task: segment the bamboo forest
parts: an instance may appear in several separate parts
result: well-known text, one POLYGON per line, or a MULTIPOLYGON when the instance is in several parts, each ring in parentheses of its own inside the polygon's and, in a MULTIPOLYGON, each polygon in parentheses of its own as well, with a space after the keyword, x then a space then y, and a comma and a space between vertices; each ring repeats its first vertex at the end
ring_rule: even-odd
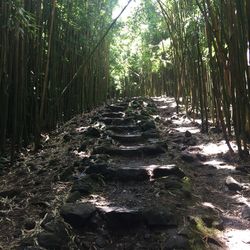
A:
POLYGON ((138 250, 179 249, 250 250, 250 21, 250 0, 11 0, 0 0, 0 229, 0 249, 41 249, 138 250))

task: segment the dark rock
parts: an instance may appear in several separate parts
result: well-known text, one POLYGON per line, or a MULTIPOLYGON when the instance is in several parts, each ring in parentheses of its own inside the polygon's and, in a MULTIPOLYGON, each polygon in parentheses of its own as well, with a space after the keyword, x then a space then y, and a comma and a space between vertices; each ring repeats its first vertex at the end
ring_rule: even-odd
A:
POLYGON ((78 149, 78 152, 85 151, 87 149, 88 143, 89 142, 83 142, 78 149))
POLYGON ((54 233, 44 231, 38 234, 38 241, 39 245, 47 249, 55 250, 59 250, 63 249, 62 246, 65 246, 67 243, 66 239, 63 237, 54 233))
POLYGON ((191 132, 187 130, 185 133, 185 137, 191 137, 192 135, 192 133, 191 132))
POLYGON ((145 138, 158 138, 159 136, 159 135, 156 129, 150 129, 152 130, 148 130, 142 133, 142 136, 145 138))
POLYGON ((191 163, 195 161, 195 160, 194 156, 188 153, 182 153, 181 155, 181 159, 186 162, 191 163))
POLYGON ((234 179, 233 177, 229 176, 226 179, 225 184, 228 188, 229 190, 234 191, 241 191, 243 188, 242 184, 241 184, 234 179))
POLYGON ((219 230, 224 230, 224 221, 222 219, 218 218, 214 218, 214 216, 205 216, 203 217, 202 218, 202 219, 205 224, 208 228, 215 228, 219 230))
POLYGON ((197 139, 194 137, 185 137, 183 141, 183 143, 184 143, 189 146, 193 146, 197 145, 197 139))
POLYGON ((217 219, 219 220, 214 220, 212 224, 212 228, 213 227, 221 231, 223 231, 225 229, 224 225, 224 221, 221 219, 217 219))
POLYGON ((250 172, 250 165, 239 165, 241 166, 237 166, 236 169, 237 171, 241 171, 241 172, 249 174, 250 172))
POLYGON ((198 160, 203 161, 203 162, 207 160, 207 156, 199 153, 197 153, 196 156, 198 159, 198 160))
POLYGON ((222 129, 219 127, 212 127, 211 129, 210 127, 210 132, 215 133, 213 134, 218 134, 222 133, 222 129))
POLYGON ((128 125, 132 125, 133 121, 134 120, 130 117, 125 117, 127 118, 101 118, 99 121, 104 123, 106 125, 124 125, 122 126, 128 125))
POLYGON ((115 177, 114 175, 115 180, 124 181, 122 182, 133 181, 144 181, 149 180, 150 177, 148 172, 146 171, 148 170, 142 169, 124 168, 122 169, 117 169, 115 172, 115 177))
POLYGON ((29 247, 33 247, 35 244, 35 239, 32 237, 25 237, 27 238, 23 238, 20 243, 20 245, 18 249, 23 250, 29 249, 27 248, 29 247))
POLYGON ((190 244, 188 238, 185 237, 181 235, 175 234, 177 235, 170 235, 168 239, 165 241, 163 249, 166 250, 187 250, 191 249, 190 244))
POLYGON ((179 179, 181 178, 170 176, 166 179, 165 186, 165 188, 168 189, 182 189, 183 185, 182 181, 179 179))
POLYGON ((167 151, 164 148, 168 147, 164 144, 165 145, 153 144, 155 145, 150 145, 144 146, 142 147, 143 155, 144 156, 151 156, 165 153, 167 151))
POLYGON ((165 153, 165 149, 158 145, 147 145, 143 146, 131 146, 123 147, 105 146, 101 146, 94 148, 93 153, 105 153, 111 155, 115 155, 127 157, 134 157, 151 156, 161 154, 161 153, 165 153))
POLYGON ((75 191, 71 193, 70 193, 67 198, 66 201, 68 203, 73 203, 80 199, 82 196, 82 195, 79 191, 75 191))
POLYGON ((98 164, 92 165, 87 168, 85 172, 87 174, 96 174, 101 175, 103 176, 105 180, 111 180, 113 179, 115 174, 114 175, 114 170, 110 169, 107 164, 103 163, 104 164, 98 164))
POLYGON ((92 182, 92 181, 88 180, 90 179, 85 178, 81 178, 81 179, 75 181, 73 184, 71 191, 72 192, 78 191, 79 192, 83 195, 87 195, 91 194, 94 190, 94 186, 92 182))
POLYGON ((53 220, 54 220, 54 216, 51 214, 47 214, 49 213, 45 214, 45 215, 41 223, 41 227, 44 228, 45 225, 49 222, 53 220))
POLYGON ((106 163, 102 163, 100 164, 96 164, 90 165, 90 166, 86 168, 85 173, 88 174, 105 174, 107 171, 109 167, 106 163))
POLYGON ((26 246, 25 249, 21 248, 22 249, 16 249, 19 250, 41 250, 45 249, 37 246, 26 246))
POLYGON ((162 119, 158 116, 157 117, 156 116, 154 120, 156 121, 154 122, 160 122, 161 120, 162 119))
POLYGON ((138 226, 142 224, 143 222, 143 218, 141 213, 139 210, 123 208, 113 208, 108 207, 106 208, 102 208, 101 211, 106 222, 108 227, 114 229, 125 229, 138 226))
POLYGON ((155 122, 152 120, 148 120, 150 121, 142 122, 140 123, 142 124, 139 124, 143 132, 144 131, 151 130, 152 129, 156 129, 155 122))
POLYGON ((36 222, 34 220, 30 219, 26 219, 24 223, 24 228, 27 230, 31 230, 35 228, 36 224, 36 222))
POLYGON ((49 166, 54 166, 58 164, 59 162, 60 164, 60 160, 57 158, 52 158, 54 159, 50 159, 49 162, 49 166))
POLYGON ((133 133, 139 130, 139 127, 137 126, 131 125, 125 126, 119 125, 121 126, 107 126, 107 128, 106 129, 110 131, 112 131, 116 133, 133 133))
POLYGON ((122 112, 126 110, 127 109, 127 105, 111 105, 106 108, 110 110, 110 111, 117 112, 122 112))
POLYGON ((168 143, 169 142, 165 141, 161 140, 163 141, 159 141, 154 144, 159 146, 157 147, 160 147, 164 149, 168 150, 168 143))
POLYGON ((109 156, 105 154, 92 154, 89 159, 90 159, 90 163, 87 165, 92 164, 101 164, 105 163, 109 160, 109 156))
POLYGON ((75 181, 72 186, 71 191, 72 192, 77 191, 81 193, 83 195, 88 195, 95 191, 96 190, 101 186, 104 184, 103 179, 101 175, 97 175, 91 174, 92 175, 87 175, 82 177, 79 179, 75 180, 75 181))
POLYGON ((89 127, 85 130, 87 131, 84 131, 84 135, 88 137, 93 137, 97 138, 100 137, 100 131, 97 129, 93 127, 89 127))
POLYGON ((112 138, 117 141, 121 143, 139 143, 144 141, 144 139, 141 134, 128 134, 130 135, 116 134, 111 132, 111 133, 108 134, 112 137, 110 138, 112 138))
POLYGON ((243 219, 248 219, 249 221, 250 217, 250 206, 246 205, 242 208, 242 210, 241 214, 243 219))
POLYGON ((69 133, 65 133, 67 134, 64 134, 63 138, 64 142, 69 142, 72 138, 72 137, 69 133))
POLYGON ((145 110, 141 110, 141 115, 146 116, 144 117, 149 117, 149 113, 145 110))
POLYGON ((146 221, 146 224, 150 227, 176 227, 177 225, 177 221, 176 217, 169 209, 165 208, 154 207, 156 208, 151 208, 151 209, 144 212, 144 217, 146 221))
POLYGON ((99 213, 96 213, 89 219, 88 224, 88 229, 95 230, 100 230, 101 227, 102 229, 104 224, 105 224, 103 219, 99 213))
POLYGON ((105 238, 106 237, 100 236, 98 236, 95 242, 98 247, 103 248, 107 245, 108 242, 107 241, 105 238))
POLYGON ((113 118, 122 118, 124 115, 124 113, 120 112, 110 112, 108 113, 104 113, 103 112, 102 117, 113 118))
POLYGON ((10 190, 5 190, 0 192, 0 197, 7 198, 13 198, 15 196, 20 195, 21 191, 20 189, 8 189, 10 190))
POLYGON ((77 204, 69 203, 62 206, 60 213, 61 215, 67 223, 74 227, 80 227, 85 226, 90 218, 95 214, 96 210, 95 206, 89 203, 81 203, 77 204))
POLYGON ((183 143, 183 142, 185 138, 183 138, 183 136, 178 134, 176 135, 170 134, 168 135, 172 137, 172 142, 179 144, 183 143))
POLYGON ((62 222, 57 219, 53 220, 52 220, 46 223, 43 227, 46 231, 53 233, 57 235, 62 238, 68 239, 68 233, 66 227, 63 222, 62 222))
POLYGON ((162 166, 158 167, 153 170, 153 178, 157 178, 173 175, 177 176, 181 178, 185 177, 185 175, 183 171, 178 167, 174 165, 165 165, 167 166, 162 166))
POLYGON ((74 167, 72 166, 68 167, 64 167, 66 168, 59 174, 59 180, 62 181, 68 181, 71 177, 72 179, 73 170, 74 172, 74 167))

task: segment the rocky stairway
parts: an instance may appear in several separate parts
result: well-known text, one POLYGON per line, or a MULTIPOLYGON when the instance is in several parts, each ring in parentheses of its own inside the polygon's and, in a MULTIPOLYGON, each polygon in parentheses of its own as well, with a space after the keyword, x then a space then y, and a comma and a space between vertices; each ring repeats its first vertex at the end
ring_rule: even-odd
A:
POLYGON ((72 178, 69 178, 72 184, 69 194, 59 211, 60 216, 69 227, 64 224, 60 219, 51 218, 43 223, 43 230, 38 236, 38 244, 47 249, 189 249, 188 235, 179 231, 179 226, 182 219, 181 201, 186 199, 186 193, 179 190, 185 190, 185 173, 175 164, 158 163, 164 160, 168 148, 166 142, 160 140, 153 116, 149 113, 155 113, 155 107, 152 101, 148 100, 146 106, 144 100, 138 99, 131 100, 107 106, 103 111, 95 117, 92 132, 89 136, 97 137, 95 145, 91 150, 91 155, 82 159, 77 171, 72 171, 72 178), (164 242, 159 242, 157 230, 166 235, 164 242), (93 133, 96 127, 99 133, 93 133), (69 237, 70 233, 75 237, 69 237))

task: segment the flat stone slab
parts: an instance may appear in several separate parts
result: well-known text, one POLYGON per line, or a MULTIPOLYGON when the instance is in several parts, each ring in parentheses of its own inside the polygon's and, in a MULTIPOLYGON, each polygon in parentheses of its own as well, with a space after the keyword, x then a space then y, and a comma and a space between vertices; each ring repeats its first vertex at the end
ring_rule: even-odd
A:
POLYGON ((142 136, 145 138, 159 138, 159 134, 156 129, 150 129, 152 130, 148 130, 142 133, 142 136))
POLYGON ((106 177, 106 175, 110 174, 110 170, 108 165, 104 163, 102 164, 95 164, 88 167, 85 172, 87 174, 100 174, 106 177))
POLYGON ((140 143, 145 141, 145 140, 141 133, 133 134, 126 134, 128 135, 113 133, 112 132, 108 134, 115 140, 121 143, 140 143))
POLYGON ((107 112, 100 114, 103 116, 101 117, 112 118, 120 118, 124 117, 125 114, 122 112, 107 112))
POLYGON ((114 169, 110 168, 106 165, 102 164, 95 164, 97 165, 90 166, 86 169, 85 173, 88 174, 99 174, 103 176, 106 181, 120 181, 124 182, 137 181, 146 181, 150 179, 150 175, 146 169, 126 168, 122 168, 114 169))
POLYGON ((107 126, 106 129, 115 133, 127 134, 130 133, 135 133, 135 132, 140 130, 141 129, 137 126, 133 125, 126 125, 128 126, 120 125, 114 126, 110 125, 112 126, 107 126))
POLYGON ((241 191, 243 189, 243 185, 234 179, 233 177, 229 176, 228 176, 225 181, 225 185, 227 186, 229 190, 234 191, 241 191))
POLYGON ((87 195, 91 194, 94 190, 94 186, 93 181, 89 178, 81 178, 83 179, 75 180, 75 181, 72 186, 71 191, 72 193, 77 191, 83 195, 87 195))
POLYGON ((153 120, 149 120, 145 121, 141 121, 139 124, 143 132, 144 131, 150 130, 152 129, 156 129, 156 126, 153 120))
POLYGON ((143 212, 143 216, 145 220, 148 227, 175 227, 179 224, 177 224, 177 220, 174 214, 169 209, 165 208, 160 208, 157 207, 146 210, 143 212))
POLYGON ((114 179, 117 180, 124 182, 135 181, 146 181, 150 179, 150 176, 147 170, 143 169, 124 168, 123 168, 119 169, 117 169, 114 173, 114 179))
POLYGON ((245 219, 249 220, 250 218, 250 206, 246 205, 244 206, 243 206, 241 214, 243 219, 245 219))
POLYGON ((188 153, 182 153, 181 155, 181 159, 186 162, 191 163, 195 161, 195 158, 192 154, 188 153))
POLYGON ((78 204, 72 203, 68 203, 64 205, 63 205, 60 211, 60 214, 66 222, 70 224, 73 227, 79 228, 80 227, 86 226, 88 220, 94 215, 97 210, 95 206, 89 203, 76 203, 78 204))
POLYGON ((106 222, 108 227, 112 229, 120 229, 120 230, 138 226, 142 225, 144 221, 141 211, 140 211, 136 209, 131 209, 116 207, 104 207, 100 208, 100 211, 103 216, 103 217, 106 222))
POLYGON ((169 176, 173 175, 181 178, 185 177, 185 173, 178 167, 174 165, 164 165, 166 166, 161 166, 154 169, 153 172, 153 178, 157 178, 169 176))
POLYGON ((163 249, 168 250, 179 249, 186 250, 190 250, 191 248, 190 243, 188 238, 183 235, 179 235, 177 234, 175 235, 169 235, 167 239, 164 243, 163 245, 163 249))
MULTIPOLYGON (((64 236, 63 238, 62 236, 52 232, 49 232, 43 231, 39 233, 37 237, 38 237, 38 241, 39 245, 47 249, 61 249, 62 245, 66 246, 67 245, 67 241, 64 236)), ((26 249, 30 249, 28 248, 23 248, 26 249)))
POLYGON ((105 153, 111 155, 127 157, 138 157, 155 156, 166 152, 166 150, 162 147, 161 146, 156 144, 156 145, 135 146, 123 146, 119 147, 109 146, 111 147, 102 146, 96 147, 93 151, 93 153, 105 153))
POLYGON ((128 117, 126 118, 111 118, 105 117, 107 118, 103 117, 105 118, 100 118, 99 121, 104 123, 106 125, 131 125, 133 123, 133 119, 128 117))
POLYGON ((122 112, 126 110, 128 106, 127 104, 122 105, 122 104, 117 105, 113 104, 108 106, 107 105, 107 109, 114 112, 122 112))

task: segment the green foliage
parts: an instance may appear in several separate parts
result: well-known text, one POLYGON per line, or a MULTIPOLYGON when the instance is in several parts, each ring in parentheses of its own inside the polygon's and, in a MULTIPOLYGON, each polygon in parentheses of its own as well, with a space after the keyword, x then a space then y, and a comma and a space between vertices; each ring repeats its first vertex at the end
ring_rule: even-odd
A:
POLYGON ((155 1, 142 1, 138 7, 133 12, 131 16, 129 16, 127 20, 119 23, 119 26, 116 30, 111 43, 111 55, 110 59, 111 67, 111 77, 115 88, 123 95, 143 95, 148 94, 148 85, 150 85, 150 79, 153 73, 158 74, 165 61, 161 56, 163 52, 164 36, 166 37, 166 33, 161 31, 162 21, 158 8, 157 10, 155 1))

